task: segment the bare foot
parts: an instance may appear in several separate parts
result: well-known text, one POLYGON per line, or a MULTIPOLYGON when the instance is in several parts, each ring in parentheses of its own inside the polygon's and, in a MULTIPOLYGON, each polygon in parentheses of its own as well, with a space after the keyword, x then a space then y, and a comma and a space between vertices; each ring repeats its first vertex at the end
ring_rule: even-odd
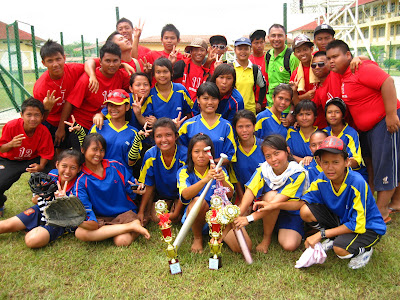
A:
POLYGON ((202 253, 203 251, 203 244, 202 246, 203 241, 202 238, 195 238, 191 247, 191 251, 194 253, 202 253))
POLYGON ((256 251, 259 252, 264 252, 262 253, 267 254, 269 246, 271 242, 271 239, 269 238, 263 238, 262 242, 258 245, 257 244, 256 251))
POLYGON ((136 232, 142 235, 147 239, 150 239, 150 234, 147 229, 142 226, 141 227, 140 220, 135 220, 129 223, 127 224, 129 224, 132 231, 136 232))

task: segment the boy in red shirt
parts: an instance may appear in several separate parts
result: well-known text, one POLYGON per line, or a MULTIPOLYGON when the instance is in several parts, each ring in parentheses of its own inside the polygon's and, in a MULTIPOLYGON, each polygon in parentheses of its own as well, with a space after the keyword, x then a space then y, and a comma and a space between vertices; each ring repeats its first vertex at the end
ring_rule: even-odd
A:
MULTIPOLYGON (((266 31, 258 29, 260 30, 256 30, 249 35, 250 41, 251 41, 252 53, 249 57, 249 59, 253 64, 257 64, 266 82, 268 89, 268 76, 266 72, 265 59, 265 50, 264 52, 265 43, 266 31)), ((258 97, 259 97, 259 88, 257 85, 255 93, 256 100, 257 104, 259 101, 258 97)), ((267 100, 264 96, 262 107, 265 108, 267 104, 267 100)))
POLYGON ((390 221, 389 212, 389 204, 393 210, 400 210, 400 191, 398 187, 400 167, 400 162, 398 151, 400 144, 399 140, 400 136, 399 132, 400 124, 399 118, 400 114, 400 103, 397 98, 394 80, 373 61, 364 61, 353 74, 350 69, 350 64, 352 57, 348 45, 339 39, 327 44, 327 58, 332 71, 340 74, 342 84, 341 89, 342 97, 348 108, 357 128, 361 131, 360 136, 362 151, 365 156, 371 157, 373 172, 373 184, 377 194, 377 205, 386 223, 390 221))
POLYGON ((63 106, 70 93, 84 70, 83 64, 73 63, 65 63, 65 56, 63 47, 59 44, 49 39, 41 48, 40 53, 42 59, 42 63, 47 69, 36 82, 34 86, 33 93, 33 97, 43 102, 48 93, 54 93, 54 98, 61 98, 52 106, 45 106, 45 111, 43 124, 49 129, 56 147, 66 148, 66 145, 60 142, 64 139, 65 131, 65 124, 61 123, 62 130, 58 130, 60 122, 60 118, 63 106))
POLYGON ((203 39, 199 38, 195 38, 190 45, 185 48, 185 52, 192 54, 189 58, 176 62, 173 67, 173 78, 172 78, 175 83, 181 83, 187 89, 192 100, 194 100, 196 97, 197 90, 200 85, 205 82, 210 75, 210 67, 212 59, 212 55, 209 54, 204 64, 203 63, 205 59, 208 49, 207 44, 203 39))
POLYGON ((314 31, 314 42, 317 47, 319 51, 326 51, 326 47, 331 41, 335 40, 334 35, 335 35, 335 31, 330 25, 326 24, 321 24, 316 27, 314 31))
POLYGON ((312 58, 312 52, 314 44, 310 40, 307 36, 301 34, 296 36, 293 43, 293 47, 294 55, 300 60, 300 64, 292 74, 289 80, 293 82, 298 81, 298 85, 297 89, 298 95, 299 100, 309 100, 313 99, 315 92, 315 85, 319 81, 317 77, 310 71, 310 67, 312 58))
MULTIPOLYGON (((100 50, 100 67, 96 68, 95 74, 99 84, 99 88, 96 94, 89 90, 89 76, 85 73, 81 76, 66 102, 61 115, 61 121, 63 122, 68 120, 71 114, 73 114, 77 123, 81 125, 87 133, 93 124, 93 118, 95 114, 100 112, 103 107, 108 94, 115 89, 124 89, 129 92, 129 82, 130 78, 125 70, 120 69, 121 61, 121 50, 117 44, 108 42, 100 50)), ((69 141, 70 145, 77 150, 81 148, 76 135, 71 134, 69 141)))
POLYGON ((141 33, 141 32, 143 28, 139 26, 139 28, 135 27, 134 29, 132 22, 129 19, 125 18, 121 18, 121 19, 117 21, 116 28, 117 31, 127 39, 128 39, 130 43, 132 46, 131 53, 131 57, 135 58, 136 59, 142 59, 145 55, 151 51, 149 48, 139 45, 139 41, 141 33), (133 36, 134 32, 135 34, 133 38, 133 36))
MULTIPOLYGON (((226 60, 222 61, 222 59, 225 54, 227 50, 227 40, 225 36, 219 35, 215 35, 210 37, 209 42, 212 49, 214 49, 214 54, 224 63, 226 63, 226 60)), ((215 61, 216 63, 215 59, 211 64, 210 69, 210 75, 212 75, 213 74, 216 67, 215 66, 215 61)))
POLYGON ((43 171, 48 161, 52 159, 54 154, 54 147, 50 133, 46 127, 41 123, 44 115, 44 106, 40 101, 31 97, 23 102, 21 106, 21 118, 9 121, 4 126, 0 140, 0 217, 3 217, 4 205, 7 198, 4 194, 20 177, 25 172, 35 173, 43 171))

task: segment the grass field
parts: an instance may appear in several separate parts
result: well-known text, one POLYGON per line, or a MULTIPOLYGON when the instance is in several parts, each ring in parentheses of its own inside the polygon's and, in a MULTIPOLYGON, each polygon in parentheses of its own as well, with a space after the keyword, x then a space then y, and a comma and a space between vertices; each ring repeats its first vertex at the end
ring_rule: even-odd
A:
MULTIPOLYGON (((151 224, 148 228, 153 237, 148 241, 141 237, 128 248, 116 248, 111 241, 92 243, 79 242, 73 235, 68 235, 42 249, 32 250, 24 246, 24 232, 0 235, 0 299, 109 299, 113 298, 134 299, 324 299, 400 299, 400 294, 400 218, 396 214, 388 228, 388 233, 376 247, 371 261, 365 268, 358 270, 349 270, 346 261, 342 261, 329 251, 326 263, 299 270, 294 268, 295 263, 302 253, 303 247, 292 253, 284 252, 274 240, 267 255, 257 253, 253 253, 254 264, 247 266, 241 255, 232 253, 225 245, 223 251, 223 267, 217 271, 208 270, 208 250, 201 254, 190 254, 190 245, 193 238, 191 232, 186 238, 179 252, 183 275, 169 275, 167 259, 163 251, 165 245, 161 239, 157 224, 151 224)), ((11 217, 29 207, 31 194, 27 184, 28 174, 24 174, 18 182, 7 192, 8 198, 6 205, 5 218, 11 217)), ((261 239, 261 222, 256 222, 247 228, 255 246, 261 239)))

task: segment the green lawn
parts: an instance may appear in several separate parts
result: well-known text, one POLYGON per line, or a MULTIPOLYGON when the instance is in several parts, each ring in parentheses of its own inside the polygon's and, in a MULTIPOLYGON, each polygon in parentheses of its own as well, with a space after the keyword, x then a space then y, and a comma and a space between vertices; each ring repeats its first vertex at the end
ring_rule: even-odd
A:
MULTIPOLYGON (((203 254, 191 254, 189 250, 192 238, 191 232, 186 238, 179 252, 183 275, 169 276, 167 259, 163 251, 165 245, 161 239, 157 224, 151 224, 148 228, 153 237, 148 241, 141 237, 128 248, 117 248, 109 241, 94 243, 79 242, 73 235, 68 235, 42 249, 36 250, 28 249, 24 243, 24 233, 1 234, 0 239, 0 299, 35 299, 42 298, 81 299, 118 298, 141 299, 189 299, 193 298, 206 299, 400 299, 400 237, 399 228, 400 218, 396 215, 388 228, 388 233, 376 247, 371 261, 364 269, 352 270, 347 268, 347 261, 342 261, 330 252, 325 264, 298 270, 293 267, 303 251, 303 247, 293 253, 283 252, 275 239, 267 255, 257 253, 253 253, 254 264, 246 265, 241 255, 232 253, 225 245, 223 251, 223 268, 217 271, 208 270, 208 250, 203 254)), ((18 182, 6 193, 9 199, 6 204, 5 218, 11 217, 30 206, 31 193, 27 184, 28 174, 24 174, 18 182)), ((261 239, 261 223, 257 221, 247 228, 255 246, 261 239)))

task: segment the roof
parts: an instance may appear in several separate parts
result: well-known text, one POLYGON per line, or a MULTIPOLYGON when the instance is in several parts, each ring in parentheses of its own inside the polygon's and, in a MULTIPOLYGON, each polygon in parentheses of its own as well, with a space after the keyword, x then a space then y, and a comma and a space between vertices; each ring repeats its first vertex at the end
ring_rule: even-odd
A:
MULTIPOLYGON (((7 35, 6 28, 7 24, 3 22, 0 21, 0 40, 5 40, 7 39, 7 35)), ((20 40, 30 41, 32 40, 32 36, 31 34, 20 29, 19 30, 19 36, 20 40)), ((45 40, 37 36, 35 36, 35 39, 38 41, 45 41, 45 40)), ((13 36, 13 31, 11 35, 10 33, 10 36, 13 36)))
POLYGON ((313 31, 318 25, 316 20, 315 20, 311 22, 295 29, 288 32, 292 33, 290 32, 301 31, 308 30, 313 31))

